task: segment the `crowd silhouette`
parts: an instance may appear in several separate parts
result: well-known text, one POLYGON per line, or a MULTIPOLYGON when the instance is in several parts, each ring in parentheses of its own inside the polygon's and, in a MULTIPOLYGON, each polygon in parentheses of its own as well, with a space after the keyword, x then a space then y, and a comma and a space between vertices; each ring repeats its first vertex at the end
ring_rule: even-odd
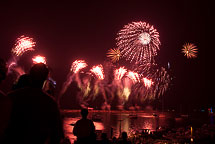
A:
MULTIPOLYGON (((42 88, 45 80, 48 78, 49 70, 45 64, 40 63, 32 66, 28 74, 25 74, 21 76, 10 92, 6 95, 1 92, 1 109, 1 143, 8 144, 16 143, 29 144, 29 143, 36 144, 48 143, 59 144, 64 138, 63 123, 58 105, 54 98, 45 92, 44 92, 42 88)), ((1 80, 5 79, 6 73, 6 64, 4 65, 1 59, 1 80)))
MULTIPOLYGON (((28 144, 71 144, 70 140, 65 136, 63 126, 63 116, 61 115, 59 106, 55 98, 51 95, 53 92, 50 88, 48 81, 50 81, 49 73, 49 69, 46 65, 42 63, 38 63, 33 65, 28 73, 21 75, 17 80, 11 87, 11 91, 6 94, 0 90, 0 144, 11 144, 15 143, 28 144)), ((99 141, 96 134, 95 127, 93 121, 87 118, 88 114, 88 109, 82 107, 81 112, 82 118, 75 123, 73 130, 73 134, 77 137, 76 144, 85 144, 98 143, 102 144, 119 143, 127 143, 127 132, 122 133, 122 140, 119 140, 114 137, 111 141, 108 137, 106 133, 102 133, 99 141)), ((0 83, 6 78, 8 69, 5 61, 0 58, 0 83)), ((83 81, 83 84, 78 83, 83 87, 87 85, 87 76, 85 81, 83 81)))

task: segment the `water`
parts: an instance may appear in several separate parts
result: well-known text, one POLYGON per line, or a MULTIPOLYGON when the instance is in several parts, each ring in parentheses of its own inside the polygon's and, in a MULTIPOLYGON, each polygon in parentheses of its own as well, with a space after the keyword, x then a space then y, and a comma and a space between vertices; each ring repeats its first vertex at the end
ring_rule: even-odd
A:
MULTIPOLYGON (((93 112, 89 112, 88 118, 93 120, 94 122, 95 128, 96 126, 97 137, 100 138, 100 134, 103 132, 107 133, 107 134, 109 138, 115 136, 115 137, 119 137, 120 133, 124 131, 126 131, 129 135, 136 131, 141 131, 145 129, 146 129, 153 133, 156 129, 160 127, 165 128, 171 128, 190 125, 193 124, 199 125, 205 122, 207 123, 207 117, 202 117, 201 115, 197 115, 198 119, 194 114, 192 119, 189 115, 183 115, 179 117, 176 114, 172 113, 149 112, 139 112, 131 111, 133 112, 123 111, 125 112, 115 111, 110 112, 104 111, 95 111, 93 112), (152 115, 155 114, 157 115, 152 115), (205 118, 204 120, 202 119, 205 118)), ((76 138, 72 133, 73 129, 73 124, 78 120, 81 118, 80 113, 79 111, 67 111, 66 114, 64 121, 64 127, 66 135, 67 136, 69 137, 71 142, 73 143, 76 138)))

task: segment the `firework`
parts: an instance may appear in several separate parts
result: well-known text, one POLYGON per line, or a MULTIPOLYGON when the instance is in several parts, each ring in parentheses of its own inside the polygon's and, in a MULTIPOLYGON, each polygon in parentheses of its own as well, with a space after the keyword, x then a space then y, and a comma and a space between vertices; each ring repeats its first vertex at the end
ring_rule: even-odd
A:
POLYGON ((128 70, 123 67, 119 67, 121 68, 115 70, 115 79, 117 80, 121 80, 123 76, 124 76, 127 71, 128 70))
POLYGON ((33 41, 33 38, 26 37, 23 35, 17 39, 14 47, 11 51, 14 55, 19 56, 23 55, 26 51, 32 51, 34 50, 33 46, 34 47, 36 42, 33 41))
POLYGON ((145 78, 141 79, 143 80, 145 87, 150 88, 153 83, 152 80, 145 78))
POLYGON ((96 75, 98 79, 103 80, 104 79, 104 75, 103 66, 101 65, 96 65, 98 66, 93 66, 91 70, 90 71, 96 75))
POLYGON ((121 54, 120 55, 120 50, 118 49, 113 49, 115 48, 111 49, 110 49, 107 54, 107 57, 111 59, 111 61, 115 63, 115 62, 119 61, 121 54))
POLYGON ((122 96, 126 99, 124 100, 127 101, 131 93, 131 89, 127 87, 126 86, 123 90, 122 96))
POLYGON ((9 72, 11 68, 18 65, 17 64, 17 63, 13 61, 9 63, 8 66, 8 67, 9 72))
POLYGON ((156 56, 159 49, 160 42, 159 38, 159 34, 155 28, 151 25, 145 22, 132 22, 131 24, 125 25, 123 29, 119 31, 118 36, 116 39, 118 48, 121 52, 121 55, 131 62, 134 61, 141 63, 145 61, 146 60, 151 61, 153 56, 156 56))
POLYGON ((184 53, 184 56, 187 56, 187 58, 193 58, 197 57, 197 54, 198 50, 194 44, 190 43, 185 43, 187 44, 184 44, 182 49, 182 53, 184 53))
POLYGON ((35 64, 39 63, 43 63, 46 64, 46 58, 44 56, 36 55, 38 56, 34 56, 32 59, 33 63, 35 64))
POLYGON ((87 63, 83 60, 77 60, 73 62, 70 70, 74 72, 75 73, 76 73, 82 69, 86 67, 87 67, 87 63))
POLYGON ((166 70, 166 69, 162 67, 158 69, 156 64, 149 69, 149 71, 144 74, 140 74, 142 82, 143 83, 138 83, 135 86, 134 90, 135 92, 140 94, 140 96, 139 98, 143 101, 149 99, 147 100, 152 100, 158 98, 162 95, 164 94, 164 93, 167 89, 169 85, 170 81, 170 76, 166 70))
POLYGON ((171 80, 170 77, 170 76, 164 67, 161 67, 161 68, 158 74, 159 86, 158 96, 165 94, 164 93, 167 89, 171 80))
POLYGON ((139 81, 139 74, 135 72, 131 71, 130 70, 127 74, 128 77, 135 83, 139 81))

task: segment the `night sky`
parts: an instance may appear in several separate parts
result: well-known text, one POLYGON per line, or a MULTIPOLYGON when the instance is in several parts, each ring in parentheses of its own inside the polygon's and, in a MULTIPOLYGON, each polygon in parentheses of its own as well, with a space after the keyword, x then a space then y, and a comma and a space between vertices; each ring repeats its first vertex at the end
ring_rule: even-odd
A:
POLYGON ((205 50, 207 49, 206 28, 210 14, 207 1, 190 1, 186 0, 176 1, 135 1, 131 0, 127 2, 125 0, 116 2, 106 1, 89 1, 75 2, 71 1, 45 2, 20 2, 14 3, 4 2, 0 2, 0 17, 1 21, 0 26, 0 57, 9 60, 11 55, 10 51, 13 46, 16 39, 22 35, 33 37, 36 42, 36 51, 27 53, 20 59, 20 64, 27 68, 23 63, 27 61, 31 62, 31 56, 37 54, 44 55, 47 59, 47 63, 53 70, 53 77, 57 82, 57 91, 61 88, 62 84, 65 80, 70 68, 71 63, 77 59, 85 59, 91 65, 103 63, 106 58, 106 52, 111 48, 115 47, 117 33, 124 25, 134 21, 145 21, 153 25, 157 29, 160 34, 161 47, 156 58, 159 65, 167 68, 168 61, 171 66, 170 73, 173 78, 171 85, 165 95, 165 106, 170 107, 178 107, 181 103, 183 107, 188 107, 188 104, 195 107, 204 106, 210 106, 215 104, 215 98, 207 92, 206 81, 205 50), (181 52, 182 45, 187 42, 195 43, 199 50, 198 57, 194 59, 187 59, 181 52))

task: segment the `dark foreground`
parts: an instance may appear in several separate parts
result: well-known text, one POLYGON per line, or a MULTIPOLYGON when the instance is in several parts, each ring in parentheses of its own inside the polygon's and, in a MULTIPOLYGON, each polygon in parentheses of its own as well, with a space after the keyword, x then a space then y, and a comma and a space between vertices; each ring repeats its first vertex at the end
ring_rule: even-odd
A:
MULTIPOLYGON (((114 111, 94 110, 90 110, 88 118, 93 120, 96 127, 97 139, 100 140, 102 133, 106 133, 109 140, 120 139, 120 133, 124 131, 127 132, 129 140, 133 143, 193 143, 211 143, 215 143, 215 135, 214 114, 209 114, 206 112, 197 112, 192 114, 186 115, 180 115, 173 112, 141 111, 114 111)), ((66 134, 69 138, 73 144, 76 138, 72 133, 74 123, 80 118, 80 110, 63 110, 62 112, 64 116, 64 127, 66 134)))

